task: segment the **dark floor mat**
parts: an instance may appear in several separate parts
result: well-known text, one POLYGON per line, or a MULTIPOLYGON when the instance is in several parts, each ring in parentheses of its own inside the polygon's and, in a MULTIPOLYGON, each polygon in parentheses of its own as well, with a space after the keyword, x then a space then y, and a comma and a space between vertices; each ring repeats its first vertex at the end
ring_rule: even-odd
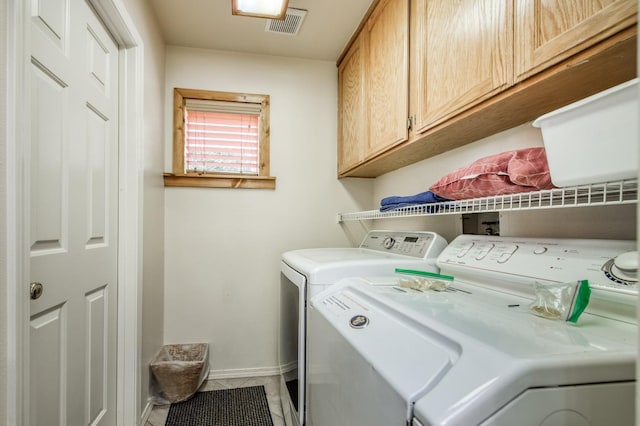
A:
POLYGON ((251 387, 202 392, 196 393, 191 399, 179 403, 171 404, 165 425, 170 426, 274 426, 268 405, 264 385, 251 387))

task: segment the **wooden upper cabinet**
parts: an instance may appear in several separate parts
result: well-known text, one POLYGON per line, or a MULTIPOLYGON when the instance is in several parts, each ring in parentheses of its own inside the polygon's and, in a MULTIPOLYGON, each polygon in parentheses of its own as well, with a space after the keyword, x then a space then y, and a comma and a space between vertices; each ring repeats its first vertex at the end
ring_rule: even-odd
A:
POLYGON ((344 57, 338 69, 338 148, 338 174, 343 173, 359 163, 365 158, 368 138, 367 116, 365 86, 366 79, 365 75, 366 55, 365 33, 361 33, 354 42, 344 57))
POLYGON ((412 0, 411 15, 411 109, 414 133, 419 133, 488 98, 511 84, 513 73, 513 4, 512 0, 428 0, 412 0))
POLYGON ((636 23, 637 0, 515 0, 515 66, 516 80, 520 81, 585 49, 636 23))
POLYGON ((376 0, 371 11, 359 29, 359 34, 339 64, 339 176, 375 177, 529 121, 543 114, 633 78, 637 76, 637 0, 376 0), (413 126, 410 133, 406 125, 410 117, 413 126))
POLYGON ((380 0, 363 29, 367 43, 367 82, 368 124, 369 128, 367 157, 371 157, 395 145, 407 140, 408 136, 407 120, 408 116, 408 48, 409 44, 408 7, 408 0, 380 0))

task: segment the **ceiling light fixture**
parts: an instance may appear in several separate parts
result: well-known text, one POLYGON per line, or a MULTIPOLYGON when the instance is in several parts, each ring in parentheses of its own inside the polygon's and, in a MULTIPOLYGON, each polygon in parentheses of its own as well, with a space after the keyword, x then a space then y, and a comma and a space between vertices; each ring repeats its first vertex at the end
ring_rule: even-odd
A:
POLYGON ((287 10, 288 0, 232 0, 232 15, 238 15, 264 18, 279 19, 284 19, 287 10))

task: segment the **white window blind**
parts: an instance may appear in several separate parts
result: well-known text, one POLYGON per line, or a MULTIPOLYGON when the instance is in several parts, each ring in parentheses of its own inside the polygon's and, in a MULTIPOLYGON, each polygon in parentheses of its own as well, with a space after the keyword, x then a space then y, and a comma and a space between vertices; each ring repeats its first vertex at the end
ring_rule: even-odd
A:
POLYGON ((249 103, 186 99, 184 155, 186 172, 209 173, 224 173, 258 175, 259 171, 259 127, 261 108, 261 104, 249 103))

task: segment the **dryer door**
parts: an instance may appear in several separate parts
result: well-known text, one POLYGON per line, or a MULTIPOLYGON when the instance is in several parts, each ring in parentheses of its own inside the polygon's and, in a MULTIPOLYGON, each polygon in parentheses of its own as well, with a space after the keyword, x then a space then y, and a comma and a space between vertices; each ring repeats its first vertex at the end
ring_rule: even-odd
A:
POLYGON ((280 397, 286 426, 297 426, 304 425, 305 377, 305 332, 306 286, 307 282, 306 277, 283 262, 281 268, 280 308, 278 342, 278 354, 280 373, 280 397))

